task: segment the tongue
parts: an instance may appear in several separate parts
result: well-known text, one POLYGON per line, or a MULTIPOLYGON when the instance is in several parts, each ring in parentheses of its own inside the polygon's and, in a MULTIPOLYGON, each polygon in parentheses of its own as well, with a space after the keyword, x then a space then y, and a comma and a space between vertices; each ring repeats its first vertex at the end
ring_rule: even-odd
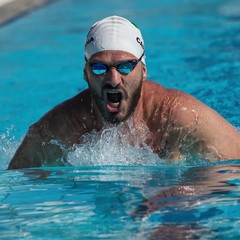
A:
POLYGON ((119 106, 119 103, 114 104, 112 103, 108 103, 106 106, 108 111, 112 113, 115 113, 119 111, 119 107, 118 109, 119 106))

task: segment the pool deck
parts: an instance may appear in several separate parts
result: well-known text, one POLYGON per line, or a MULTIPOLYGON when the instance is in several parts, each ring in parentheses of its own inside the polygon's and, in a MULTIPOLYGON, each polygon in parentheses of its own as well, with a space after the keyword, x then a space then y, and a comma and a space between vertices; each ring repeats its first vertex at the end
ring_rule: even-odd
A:
POLYGON ((0 0, 0 26, 1 26, 29 12, 34 9, 42 6, 48 3, 50 3, 55 1, 57 0, 0 0))

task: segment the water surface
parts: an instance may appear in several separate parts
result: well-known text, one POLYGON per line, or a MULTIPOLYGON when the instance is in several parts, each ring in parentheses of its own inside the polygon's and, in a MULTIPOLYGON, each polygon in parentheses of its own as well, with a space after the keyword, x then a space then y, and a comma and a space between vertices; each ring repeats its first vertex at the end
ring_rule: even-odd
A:
POLYGON ((30 125, 36 121, 47 111, 60 102, 71 97, 87 87, 82 77, 84 62, 83 48, 87 31, 94 22, 109 15, 119 15, 134 21, 141 29, 145 42, 149 78, 167 87, 177 88, 193 95, 220 113, 232 124, 239 129, 240 102, 239 98, 240 54, 239 50, 240 34, 240 2, 234 0, 226 1, 222 0, 200 1, 180 0, 146 1, 130 1, 114 2, 93 0, 89 1, 60 0, 0 28, 0 181, 0 227, 1 239, 173 239, 237 239, 239 235, 240 218, 239 199, 239 160, 216 163, 180 161, 174 164, 159 159, 153 154, 129 147, 119 149, 115 141, 96 142, 95 149, 88 145, 79 147, 68 156, 72 166, 49 168, 28 169, 17 171, 6 171, 7 165, 30 125))

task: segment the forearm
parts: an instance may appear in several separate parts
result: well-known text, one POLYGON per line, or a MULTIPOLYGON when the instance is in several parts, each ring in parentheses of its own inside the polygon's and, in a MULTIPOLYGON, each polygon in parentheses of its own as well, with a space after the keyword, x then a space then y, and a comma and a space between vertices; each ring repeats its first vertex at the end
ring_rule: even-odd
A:
POLYGON ((33 142, 27 137, 25 137, 25 138, 20 146, 17 150, 9 164, 8 169, 18 169, 22 168, 39 167, 41 164, 41 156, 35 148, 33 142))

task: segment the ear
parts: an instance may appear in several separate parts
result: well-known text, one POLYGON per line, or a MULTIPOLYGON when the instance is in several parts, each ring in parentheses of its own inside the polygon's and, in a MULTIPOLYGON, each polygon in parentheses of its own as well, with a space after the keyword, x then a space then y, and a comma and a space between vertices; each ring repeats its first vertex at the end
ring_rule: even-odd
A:
POLYGON ((147 79, 147 70, 146 65, 142 64, 143 77, 143 81, 147 79))
POLYGON ((88 82, 87 72, 86 67, 85 65, 84 69, 84 73, 83 77, 86 82, 88 82))

